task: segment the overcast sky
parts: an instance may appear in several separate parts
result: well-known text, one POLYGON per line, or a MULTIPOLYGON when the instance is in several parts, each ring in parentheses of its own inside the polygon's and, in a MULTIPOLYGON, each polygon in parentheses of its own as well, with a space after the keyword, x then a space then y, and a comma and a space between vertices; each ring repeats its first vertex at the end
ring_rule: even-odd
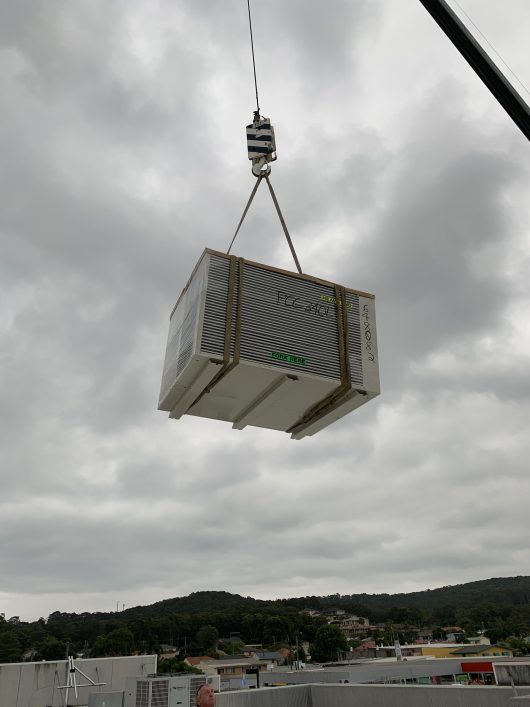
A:
MULTIPOLYGON (((206 589, 221 589, 262 598, 338 593, 410 591, 492 577, 530 574, 529 528, 530 304, 530 179, 528 143, 417 0, 270 0, 252 3, 261 109, 275 126, 279 157, 271 177, 305 272, 376 294, 382 396, 316 436, 295 443, 285 434, 190 417, 175 422, 156 410, 170 310, 204 247, 226 250, 253 184, 243 131, 255 108, 245 0, 168 0, 19 2, 0 4, 0 328, 1 334, 0 611, 27 619, 62 611, 112 610, 206 589)), ((530 19, 528 0, 461 0, 461 5, 527 86, 530 19)), ((294 269, 268 193, 261 189, 235 247, 236 255, 294 269)))

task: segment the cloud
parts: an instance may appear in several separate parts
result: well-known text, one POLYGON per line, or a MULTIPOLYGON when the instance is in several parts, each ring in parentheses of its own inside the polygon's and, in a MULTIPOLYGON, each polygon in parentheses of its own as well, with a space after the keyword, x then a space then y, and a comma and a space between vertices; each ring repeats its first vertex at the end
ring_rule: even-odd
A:
MULTIPOLYGON (((313 438, 295 444, 286 435, 250 428, 238 433, 222 423, 190 417, 174 422, 156 410, 169 313, 204 246, 226 250, 252 186, 243 130, 254 106, 245 10, 236 3, 201 5, 183 0, 105 9, 101 3, 42 9, 24 2, 0 17, 1 168, 1 238, 0 561, 3 579, 0 611, 32 617, 58 609, 79 611, 145 603, 200 589, 224 589, 260 597, 340 592, 412 590, 493 576, 528 573, 526 498, 528 390, 528 172, 523 144, 506 117, 490 107, 482 86, 444 43, 429 57, 425 45, 438 34, 428 17, 409 7, 402 16, 380 4, 336 2, 333 8, 276 2, 253 8, 258 68, 264 111, 276 125, 279 157, 271 177, 305 271, 376 293, 383 393, 380 398, 313 438)), ((293 266, 267 191, 262 187, 236 243, 238 255, 285 267, 293 266)), ((524 43, 514 43, 514 52, 524 57, 524 43)))

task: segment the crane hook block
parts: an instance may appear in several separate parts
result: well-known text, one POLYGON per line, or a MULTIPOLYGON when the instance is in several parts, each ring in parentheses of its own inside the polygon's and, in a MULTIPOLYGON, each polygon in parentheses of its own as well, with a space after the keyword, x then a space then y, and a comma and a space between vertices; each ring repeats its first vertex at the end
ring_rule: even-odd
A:
POLYGON ((266 176, 272 171, 269 163, 277 159, 274 129, 271 124, 269 118, 260 117, 258 113, 251 124, 246 127, 248 153, 248 157, 252 162, 252 171, 255 176, 266 176))

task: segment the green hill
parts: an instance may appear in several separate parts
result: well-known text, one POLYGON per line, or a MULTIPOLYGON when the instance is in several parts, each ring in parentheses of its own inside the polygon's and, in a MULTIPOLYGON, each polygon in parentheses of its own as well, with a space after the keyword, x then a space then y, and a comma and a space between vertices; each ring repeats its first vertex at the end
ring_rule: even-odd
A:
MULTIPOLYGON (((261 600, 221 591, 199 591, 183 597, 170 598, 145 606, 138 606, 115 612, 76 613, 53 612, 48 618, 32 622, 20 621, 17 616, 6 619, 0 612, 0 662, 17 662, 24 653, 32 653, 36 660, 62 658, 68 645, 74 651, 90 650, 91 655, 126 655, 133 651, 144 652, 159 651, 162 644, 171 644, 190 655, 198 655, 215 648, 205 644, 205 635, 227 638, 235 635, 243 641, 268 645, 287 645, 297 638, 312 642, 320 626, 326 622, 325 617, 309 615, 304 609, 339 609, 367 617, 372 626, 368 631, 380 641, 390 640, 389 636, 399 635, 404 641, 413 641, 421 627, 429 626, 437 639, 445 637, 444 626, 459 625, 469 635, 484 628, 492 641, 509 639, 520 652, 526 653, 529 647, 523 637, 530 637, 530 576, 495 578, 411 593, 389 594, 361 594, 297 597, 272 600, 261 600)), ((223 644, 226 651, 231 645, 223 644)))
MULTIPOLYGON (((435 609, 447 605, 451 605, 455 607, 473 607, 479 604, 510 604, 514 605, 530 603, 530 576, 517 576, 519 577, 495 578, 416 592, 395 594, 355 594, 348 596, 341 596, 339 604, 348 603, 354 603, 369 608, 388 608, 393 606, 406 608, 435 609)), ((337 603, 337 599, 325 598, 325 604, 337 603)))
POLYGON ((525 576, 489 579, 409 593, 385 594, 362 594, 296 597, 273 600, 259 600, 222 591, 205 591, 195 592, 187 596, 163 600, 150 605, 134 607, 123 612, 124 617, 141 614, 145 616, 158 617, 176 613, 194 613, 206 611, 252 612, 284 607, 289 607, 299 610, 307 608, 321 610, 334 607, 367 612, 371 610, 383 611, 395 607, 430 611, 447 606, 458 608, 471 608, 484 604, 507 605, 525 605, 530 603, 530 576, 525 576))

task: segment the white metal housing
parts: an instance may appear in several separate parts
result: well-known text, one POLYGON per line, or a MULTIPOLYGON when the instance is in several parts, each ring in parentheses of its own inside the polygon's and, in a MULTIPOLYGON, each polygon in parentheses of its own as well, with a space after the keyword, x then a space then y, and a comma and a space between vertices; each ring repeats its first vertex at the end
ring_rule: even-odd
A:
POLYGON ((374 299, 373 295, 338 286, 324 280, 277 269, 206 249, 171 314, 159 404, 173 419, 188 414, 232 422, 234 428, 241 429, 248 425, 290 432, 297 439, 317 432, 379 394, 379 379, 374 299))
POLYGON ((219 685, 220 681, 218 676, 191 675, 179 674, 175 675, 155 675, 144 678, 132 677, 126 680, 124 699, 124 707, 196 707, 196 695, 199 688, 206 683, 210 683, 215 691, 219 693, 219 685))

